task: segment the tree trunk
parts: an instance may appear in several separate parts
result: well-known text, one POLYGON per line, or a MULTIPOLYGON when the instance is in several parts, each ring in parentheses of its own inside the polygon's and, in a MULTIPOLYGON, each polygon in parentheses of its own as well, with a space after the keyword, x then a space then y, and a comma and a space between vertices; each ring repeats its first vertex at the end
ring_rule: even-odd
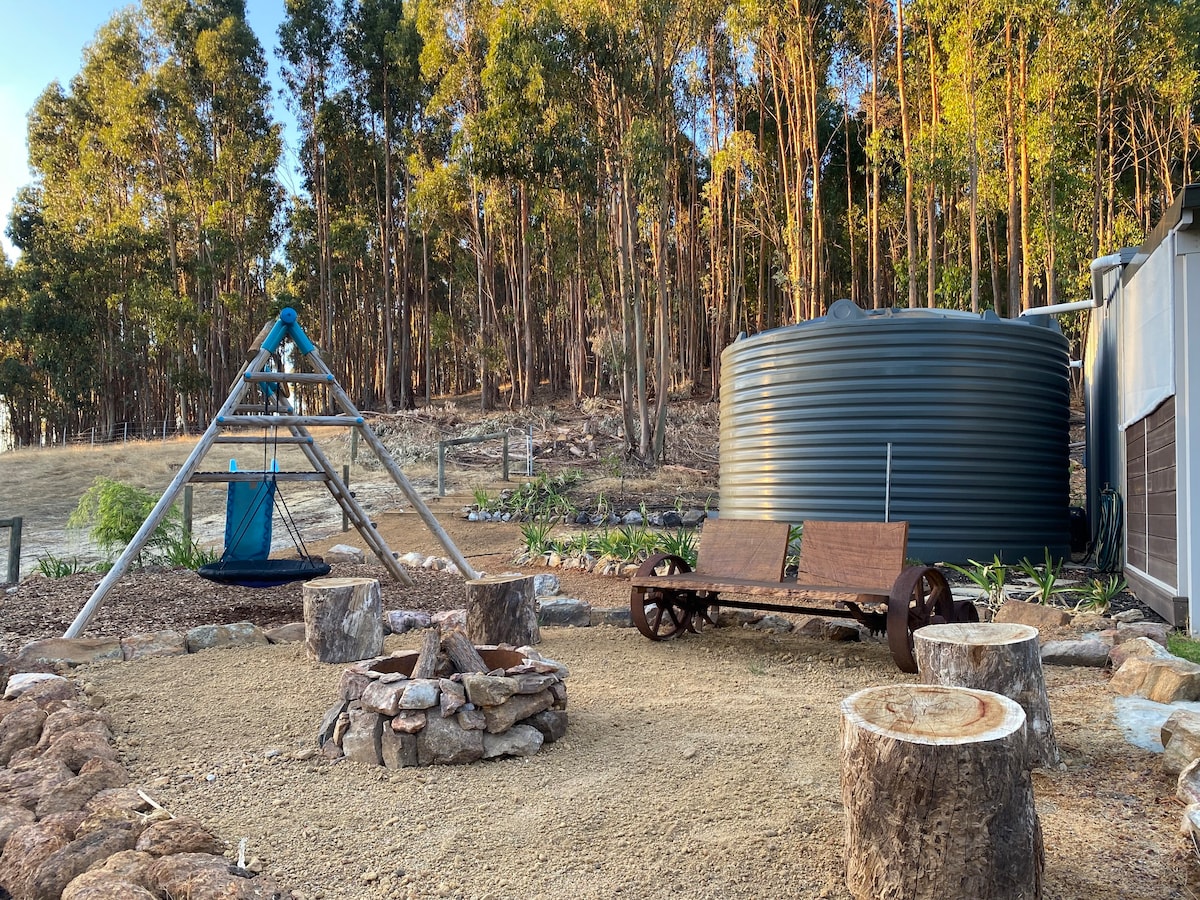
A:
POLYGON ((1027 625, 1007 623, 934 624, 914 632, 914 647, 922 683, 981 689, 1001 694, 1018 702, 1026 713, 1031 764, 1046 767, 1057 765, 1059 758, 1045 685, 1037 629, 1027 625))
POLYGON ((540 642, 536 603, 534 598, 533 577, 521 575, 500 575, 467 580, 466 635, 474 644, 510 644, 514 646, 532 645, 540 642))
POLYGON ((891 685, 862 690, 842 702, 842 798, 846 813, 847 887, 856 900, 930 900, 951 896, 996 900, 1034 900, 1040 898, 1044 854, 1027 761, 1024 714, 1017 703, 995 693, 943 686, 891 685))
POLYGON ((341 663, 361 660, 379 655, 383 647, 382 605, 379 581, 367 578, 323 578, 306 582, 302 587, 306 649, 310 658, 327 663, 341 663))

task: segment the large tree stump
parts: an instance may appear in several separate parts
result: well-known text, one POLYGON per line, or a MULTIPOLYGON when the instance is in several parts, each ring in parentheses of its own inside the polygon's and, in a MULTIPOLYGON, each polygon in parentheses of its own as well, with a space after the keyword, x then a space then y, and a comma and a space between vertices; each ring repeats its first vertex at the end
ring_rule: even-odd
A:
POLYGON ((842 797, 846 815, 845 847, 848 890, 858 900, 940 900, 954 896, 976 900, 1033 900, 1040 897, 1044 861, 1042 840, 1026 758, 1024 713, 1018 703, 993 692, 932 685, 891 685, 865 689, 842 701, 842 797))
POLYGON ((1027 625, 1011 623, 965 623, 932 625, 914 631, 914 648, 922 682, 987 690, 1002 694, 1019 703, 1025 712, 1031 765, 1046 767, 1057 766, 1059 757, 1045 684, 1037 629, 1027 625))
POLYGON ((305 642, 309 657, 325 663, 340 663, 356 661, 379 655, 383 647, 382 601, 378 580, 363 578, 321 578, 304 583, 302 592, 304 608, 305 642))
POLYGON ((506 643, 517 647, 540 642, 537 610, 534 594, 534 577, 514 574, 483 577, 467 581, 466 634, 472 643, 478 645, 506 643))

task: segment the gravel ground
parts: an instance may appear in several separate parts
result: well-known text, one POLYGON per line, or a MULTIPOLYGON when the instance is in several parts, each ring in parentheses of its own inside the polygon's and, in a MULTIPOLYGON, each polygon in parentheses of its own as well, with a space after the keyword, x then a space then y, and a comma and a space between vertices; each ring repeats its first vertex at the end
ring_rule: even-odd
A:
MULTIPOLYGON (((151 796, 173 813, 194 816, 257 863, 306 900, 380 900, 384 898, 731 898, 833 898, 845 900, 837 710, 842 699, 860 688, 903 681, 883 643, 842 645, 732 628, 655 645, 630 628, 545 629, 541 651, 570 667, 568 735, 530 759, 491 761, 462 767, 392 770, 310 757, 321 716, 334 700, 341 667, 310 662, 299 644, 228 650, 86 668, 74 675, 110 715, 123 761, 151 796)), ((1046 848, 1046 900, 1193 899, 1200 884, 1194 853, 1175 833, 1181 809, 1155 755, 1129 746, 1117 727, 1104 671, 1050 668, 1046 677, 1064 766, 1033 774, 1046 848)), ((144 572, 121 581, 87 633, 111 635, 248 619, 264 626, 300 619, 300 587, 239 593, 178 572, 144 572)), ((57 581, 30 579, 0 602, 0 628, 7 651, 32 638, 59 634, 87 599, 95 574, 57 581)), ((461 605, 462 584, 454 577, 417 570, 418 587, 405 592, 381 577, 386 607, 436 609, 461 605)), ((508 569, 516 529, 470 528, 453 521, 446 524, 477 569, 508 569)), ((625 581, 566 573, 565 590, 601 606, 627 603, 625 581)), ((394 549, 437 551, 400 516, 380 518, 394 549)), ((388 637, 387 650, 416 648, 419 635, 388 637)), ((335 574, 383 574, 369 567, 339 567, 335 574)))

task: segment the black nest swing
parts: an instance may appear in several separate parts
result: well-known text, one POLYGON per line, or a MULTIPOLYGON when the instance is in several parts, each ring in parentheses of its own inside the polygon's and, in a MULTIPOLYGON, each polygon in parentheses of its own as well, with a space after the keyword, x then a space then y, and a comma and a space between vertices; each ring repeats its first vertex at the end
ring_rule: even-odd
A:
MULTIPOLYGON (((232 481, 228 484, 224 551, 220 559, 196 569, 199 576, 213 582, 250 588, 268 588, 324 576, 330 573, 331 567, 318 557, 310 556, 285 502, 277 489, 277 464, 273 453, 268 466, 265 457, 261 480, 254 482, 232 481), (298 558, 286 559, 270 558, 273 511, 276 507, 298 553, 298 558)), ((237 472, 236 461, 231 460, 230 469, 237 472)))

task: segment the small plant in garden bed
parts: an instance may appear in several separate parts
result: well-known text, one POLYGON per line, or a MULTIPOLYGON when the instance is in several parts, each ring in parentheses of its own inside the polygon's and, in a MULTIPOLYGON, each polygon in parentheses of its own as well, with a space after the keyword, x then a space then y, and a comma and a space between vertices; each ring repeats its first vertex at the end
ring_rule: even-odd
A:
POLYGON ((1076 590, 1080 597, 1073 609, 1078 612, 1089 612, 1102 615, 1107 612, 1115 598, 1127 589, 1127 582, 1115 574, 1105 579, 1093 578, 1091 582, 1081 589, 1076 590))
POLYGON ((475 505, 482 511, 493 513, 509 513, 512 517, 528 520, 544 519, 554 516, 567 515, 575 511, 575 505, 566 494, 568 490, 580 481, 582 474, 577 470, 568 470, 552 475, 543 472, 534 481, 526 482, 511 490, 505 490, 495 497, 483 490, 475 490, 474 495, 475 505))
POLYGON ((604 557, 623 562, 639 562, 659 551, 678 555, 694 567, 696 560, 696 536, 684 528, 672 533, 662 533, 643 527, 625 526, 596 533, 580 532, 573 536, 551 539, 552 524, 544 521, 526 523, 521 529, 524 543, 524 552, 530 556, 540 556, 552 551, 563 557, 604 557))
POLYGON ((1018 569, 1035 584, 1035 593, 1030 599, 1045 604, 1050 602, 1055 595, 1068 592, 1072 589, 1058 583, 1063 561, 1054 562, 1048 548, 1044 548, 1044 564, 1040 566, 1034 564, 1027 557, 1022 559, 1017 565, 1018 569))
POLYGON ((59 557, 48 553, 38 557, 37 562, 37 568, 41 575, 48 578, 57 579, 92 570, 92 567, 84 563, 77 557, 59 557))
POLYGON ((1001 562, 999 555, 995 554, 991 563, 981 563, 972 559, 967 560, 971 567, 964 567, 944 562, 944 566, 964 576, 987 594, 987 600, 989 604, 995 605, 1003 602, 1008 568, 1001 562))

